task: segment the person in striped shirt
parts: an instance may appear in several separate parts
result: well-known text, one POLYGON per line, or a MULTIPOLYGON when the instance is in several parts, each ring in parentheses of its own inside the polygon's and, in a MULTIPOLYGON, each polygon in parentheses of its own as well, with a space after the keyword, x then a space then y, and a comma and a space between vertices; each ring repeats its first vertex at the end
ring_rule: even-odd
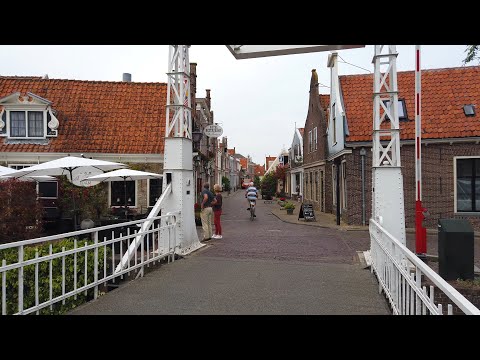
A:
MULTIPOLYGON (((258 199, 258 191, 253 182, 250 182, 249 186, 246 190, 245 197, 246 197, 248 202, 248 206, 247 210, 250 210, 250 200, 254 200, 256 202, 257 197, 258 199)), ((254 216, 256 217, 255 213, 254 216)))

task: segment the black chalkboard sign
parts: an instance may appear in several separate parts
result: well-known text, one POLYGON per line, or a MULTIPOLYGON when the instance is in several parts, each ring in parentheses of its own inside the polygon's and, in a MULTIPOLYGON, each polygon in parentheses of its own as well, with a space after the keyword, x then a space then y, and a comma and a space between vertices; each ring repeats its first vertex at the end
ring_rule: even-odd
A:
POLYGON ((306 221, 312 220, 316 221, 315 215, 314 213, 313 204, 310 204, 302 203, 299 213, 299 215, 298 219, 302 218, 306 221))

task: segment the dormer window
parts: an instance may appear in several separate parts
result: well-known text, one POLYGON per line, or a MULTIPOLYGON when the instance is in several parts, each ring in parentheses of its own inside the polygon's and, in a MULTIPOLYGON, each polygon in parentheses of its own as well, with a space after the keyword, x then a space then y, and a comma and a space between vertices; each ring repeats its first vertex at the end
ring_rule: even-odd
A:
MULTIPOLYGON (((397 101, 398 107, 398 116, 399 120, 408 120, 405 102, 404 99, 398 99, 398 103, 397 101)), ((390 111, 390 100, 384 100, 384 103, 387 109, 390 111)), ((387 114, 385 117, 385 120, 389 120, 389 118, 387 114)))
POLYGON ((465 105, 464 104, 463 109, 465 116, 471 117, 475 116, 475 106, 470 104, 471 105, 465 105))
POLYGON ((59 123, 51 107, 51 102, 32 93, 28 93, 24 96, 17 92, 1 99, 0 100, 0 135, 12 139, 44 139, 48 137, 57 136, 57 130, 59 123))
POLYGON ((43 115, 44 115, 42 111, 9 111, 10 123, 10 137, 13 138, 21 137, 34 138, 41 138, 45 137, 44 130, 44 122, 43 115))

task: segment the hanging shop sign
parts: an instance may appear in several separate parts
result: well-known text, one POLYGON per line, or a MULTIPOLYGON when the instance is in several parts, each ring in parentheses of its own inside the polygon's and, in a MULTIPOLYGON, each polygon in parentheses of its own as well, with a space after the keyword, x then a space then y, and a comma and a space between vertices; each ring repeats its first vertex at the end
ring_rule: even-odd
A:
POLYGON ((214 124, 210 125, 209 125, 204 128, 204 134, 209 137, 213 137, 216 138, 222 135, 223 131, 222 127, 218 125, 214 124))

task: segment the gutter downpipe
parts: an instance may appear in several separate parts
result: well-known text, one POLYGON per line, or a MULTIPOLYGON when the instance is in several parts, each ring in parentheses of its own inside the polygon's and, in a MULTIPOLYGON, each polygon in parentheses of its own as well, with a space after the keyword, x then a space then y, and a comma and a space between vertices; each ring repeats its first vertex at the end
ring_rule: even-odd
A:
POLYGON ((340 174, 340 167, 341 163, 340 161, 336 161, 336 209, 336 224, 340 226, 340 215, 341 217, 340 210, 340 178, 339 180, 340 174))
POLYGON ((366 224, 366 216, 365 195, 365 161, 366 151, 364 147, 362 147, 360 151, 361 161, 361 168, 362 198, 362 225, 365 226, 366 224))

